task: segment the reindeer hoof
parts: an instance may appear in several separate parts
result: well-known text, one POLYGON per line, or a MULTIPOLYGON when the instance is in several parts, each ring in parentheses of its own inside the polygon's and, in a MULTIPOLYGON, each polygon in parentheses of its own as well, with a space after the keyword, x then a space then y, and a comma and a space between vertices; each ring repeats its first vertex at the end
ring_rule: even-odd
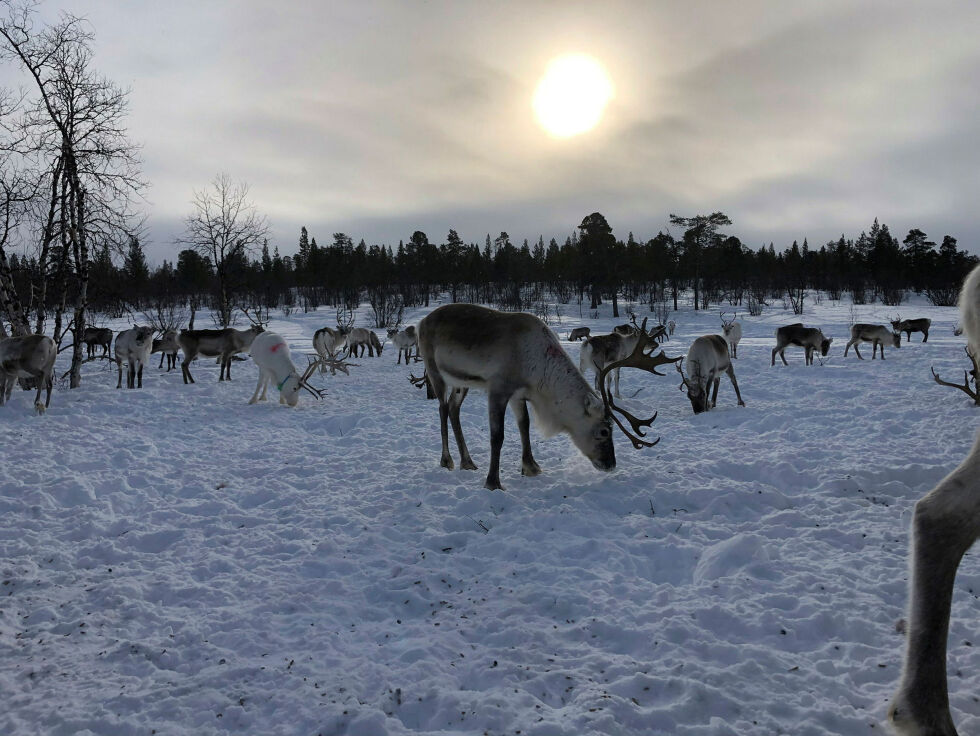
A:
POLYGON ((500 482, 499 479, 493 480, 488 477, 485 483, 485 487, 489 490, 499 490, 503 491, 505 489, 500 482))
POLYGON ((540 466, 533 460, 529 463, 522 463, 521 473, 525 476, 530 477, 538 476, 542 472, 540 466))
POLYGON ((441 457, 440 466, 451 470, 454 469, 454 462, 451 457, 445 456, 441 457))
POLYGON ((461 462, 460 466, 462 470, 477 470, 478 466, 469 458, 461 459, 461 462))
POLYGON ((43 415, 46 410, 46 406, 40 402, 35 402, 35 410, 37 415, 43 415))
POLYGON ((739 400, 738 403, 739 406, 743 407, 745 406, 745 402, 741 400, 739 400))

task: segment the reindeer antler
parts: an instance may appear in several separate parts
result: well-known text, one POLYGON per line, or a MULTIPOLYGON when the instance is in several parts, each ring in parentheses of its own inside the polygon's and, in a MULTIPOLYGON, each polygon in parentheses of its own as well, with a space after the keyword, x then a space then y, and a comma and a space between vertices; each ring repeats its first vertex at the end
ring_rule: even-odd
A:
POLYGON ((980 363, 967 347, 965 350, 974 367, 972 371, 964 370, 964 380, 963 384, 958 384, 942 380, 932 366, 930 369, 937 384, 956 388, 962 391, 974 400, 975 405, 980 406, 980 386, 977 385, 977 381, 980 380, 980 363), (970 389, 970 376, 972 375, 974 384, 974 388, 970 389))
POLYGON ((650 427, 657 417, 657 412, 648 419, 640 419, 615 404, 606 386, 605 378, 611 370, 623 367, 635 367, 662 376, 666 375, 656 370, 659 366, 680 361, 681 357, 670 359, 661 352, 656 355, 652 354, 660 347, 646 330, 647 318, 644 318, 639 330, 637 343, 631 354, 622 360, 608 364, 600 370, 597 380, 602 398, 608 414, 631 442, 635 449, 654 446, 661 438, 651 442, 639 438, 646 436, 643 428, 650 427), (621 414, 631 425, 633 432, 628 431, 615 413, 621 414))
POLYGON ((411 373, 408 379, 416 388, 420 389, 425 387, 427 380, 427 376, 426 372, 423 372, 423 376, 417 377, 411 373))

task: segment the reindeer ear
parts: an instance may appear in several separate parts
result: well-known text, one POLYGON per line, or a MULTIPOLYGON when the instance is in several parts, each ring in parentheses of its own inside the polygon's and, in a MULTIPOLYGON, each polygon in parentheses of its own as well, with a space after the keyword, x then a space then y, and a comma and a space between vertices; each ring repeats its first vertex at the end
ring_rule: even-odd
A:
POLYGON ((601 399, 591 392, 586 396, 585 409, 587 415, 595 417, 603 415, 605 407, 601 399))

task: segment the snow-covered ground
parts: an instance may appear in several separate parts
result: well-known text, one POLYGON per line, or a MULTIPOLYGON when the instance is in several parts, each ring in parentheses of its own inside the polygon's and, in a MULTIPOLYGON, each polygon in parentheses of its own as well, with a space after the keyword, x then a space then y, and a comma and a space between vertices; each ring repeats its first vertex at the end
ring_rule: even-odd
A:
MULTIPOLYGON (((440 469, 437 405, 411 386, 391 347, 345 376, 317 376, 313 382, 329 390, 321 403, 304 392, 296 410, 271 402, 248 407, 258 371, 251 362, 233 364, 233 382, 219 384, 213 362, 194 363, 197 385, 183 386, 179 372, 145 371, 143 390, 115 390, 116 376, 99 363, 87 363, 81 390, 56 390, 46 416, 33 416, 33 394, 19 391, 0 413, 0 734, 517 734, 842 735, 883 733, 887 701, 899 678, 904 637, 895 626, 905 616, 907 531, 914 502, 966 456, 980 417, 964 394, 934 384, 928 366, 957 381, 966 362, 953 308, 902 305, 903 316, 932 316, 934 332, 874 361, 842 357, 849 320, 884 322, 892 309, 808 301, 804 320, 836 338, 824 365, 804 366, 801 349, 787 349, 788 366, 769 367, 774 327, 798 320, 779 308, 747 318, 735 368, 747 407, 739 408, 725 378, 716 410, 695 417, 673 371, 665 378, 624 370, 623 388, 636 412, 658 409, 659 446, 636 452, 620 436, 616 472, 597 472, 563 435, 547 441, 531 430, 541 477, 522 478, 517 428, 509 414, 501 474, 506 492, 483 489, 489 446, 485 398, 471 392, 461 417, 478 472, 440 469)), ((980 576, 976 555, 967 555, 957 578, 948 655, 952 708, 962 733, 980 733, 980 647, 973 647, 980 576)), ((332 311, 272 318, 303 365, 314 330, 333 321, 332 311)), ((719 330, 718 314, 684 310, 665 352, 677 356, 696 336, 719 330)), ((596 333, 617 323, 610 316, 580 321, 577 306, 567 305, 559 334, 585 323, 596 333)), ((576 361, 579 344, 564 343, 576 361)))

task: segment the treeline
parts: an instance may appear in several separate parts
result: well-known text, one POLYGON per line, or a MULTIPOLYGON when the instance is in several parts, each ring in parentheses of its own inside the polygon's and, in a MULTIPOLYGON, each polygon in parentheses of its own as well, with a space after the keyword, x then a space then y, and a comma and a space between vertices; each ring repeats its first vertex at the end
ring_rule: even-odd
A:
MULTIPOLYGON (((805 239, 778 250, 772 243, 755 251, 735 236, 720 231, 732 223, 723 213, 685 218, 672 215, 672 222, 682 228, 677 237, 664 231, 643 242, 631 234, 618 240, 603 215, 593 212, 561 244, 554 238, 515 245, 505 231, 481 244, 465 243, 453 229, 437 244, 420 230, 396 246, 356 243, 345 233, 334 233, 331 241, 322 245, 303 228, 294 255, 283 256, 266 241, 253 251, 235 248, 223 263, 224 290, 232 305, 253 310, 314 310, 323 307, 352 309, 366 300, 373 307, 376 327, 392 323, 404 306, 427 305, 433 296, 445 294, 450 300, 486 303, 513 310, 543 311, 547 302, 580 302, 590 310, 609 300, 618 316, 620 300, 647 303, 652 310, 676 309, 680 293, 692 292, 696 310, 719 304, 755 310, 780 299, 802 314, 804 294, 817 290, 836 300, 846 295, 856 303, 901 304, 910 292, 923 293, 934 305, 954 305, 961 280, 978 259, 959 249, 955 238, 946 234, 938 245, 919 229, 910 230, 901 242, 879 221, 853 239, 844 236, 812 248, 805 239)), ((202 306, 215 308, 221 285, 212 261, 193 248, 180 251, 176 260, 151 269, 138 239, 132 238, 122 258, 114 258, 107 244, 96 250, 91 266, 89 294, 90 308, 113 315, 167 313, 175 305, 185 305, 192 313, 202 306)), ((15 281, 26 287, 37 280, 37 259, 13 257, 10 261, 15 281)))

